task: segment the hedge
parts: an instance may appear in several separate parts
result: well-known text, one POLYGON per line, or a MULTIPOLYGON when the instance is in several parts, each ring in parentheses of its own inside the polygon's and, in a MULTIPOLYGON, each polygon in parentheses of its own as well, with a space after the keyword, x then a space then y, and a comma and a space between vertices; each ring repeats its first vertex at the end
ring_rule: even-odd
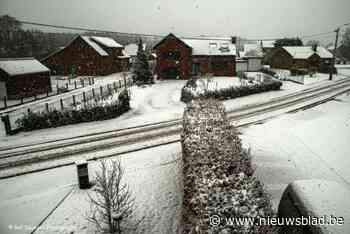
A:
POLYGON ((253 176, 254 171, 251 162, 250 151, 243 149, 241 141, 235 128, 228 120, 222 103, 212 99, 196 100, 190 103, 185 110, 183 120, 183 130, 181 138, 183 157, 183 183, 184 189, 182 213, 182 233, 277 233, 275 227, 269 226, 260 226, 256 223, 259 218, 275 217, 269 196, 264 190, 263 186, 257 178, 253 176), (229 225, 224 221, 225 217, 229 218, 242 217, 253 218, 255 225, 249 224, 241 226, 235 225, 229 225), (216 215, 223 219, 218 225, 213 226, 210 218, 216 215))
POLYGON ((218 90, 210 91, 212 90, 207 90, 205 93, 198 96, 194 96, 191 91, 192 87, 189 83, 194 81, 188 81, 188 83, 182 88, 181 93, 181 101, 187 103, 194 99, 199 98, 214 98, 219 100, 223 100, 232 99, 249 95, 264 92, 275 90, 279 90, 282 86, 282 82, 273 79, 269 79, 261 83, 247 86, 234 86, 218 90))
POLYGON ((20 130, 27 131, 32 131, 32 130, 49 128, 67 125, 101 120, 105 120, 117 117, 128 111, 130 107, 129 103, 130 99, 126 89, 119 94, 118 99, 110 103, 104 104, 106 103, 89 104, 85 107, 80 109, 66 109, 62 111, 55 110, 47 112, 29 112, 19 119, 16 122, 20 130))

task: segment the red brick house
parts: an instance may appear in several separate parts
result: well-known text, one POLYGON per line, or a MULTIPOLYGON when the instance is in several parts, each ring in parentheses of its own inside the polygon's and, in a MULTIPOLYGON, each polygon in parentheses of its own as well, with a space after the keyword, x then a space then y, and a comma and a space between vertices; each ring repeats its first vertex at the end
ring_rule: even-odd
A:
POLYGON ((19 58, 13 59, 0 59, 0 96, 1 98, 5 97, 9 99, 17 99, 23 97, 28 97, 49 92, 51 92, 50 70, 34 58, 19 58))
POLYGON ((181 39, 172 34, 170 34, 154 46, 154 48, 156 55, 156 62, 155 73, 158 79, 188 79, 190 76, 211 73, 217 76, 234 76, 236 72, 235 62, 236 48, 230 39, 209 39, 205 38, 191 39, 181 39))
POLYGON ((71 74, 80 75, 105 75, 129 69, 129 56, 126 55, 123 50, 123 46, 119 44, 111 38, 92 36, 78 36, 66 46, 54 52, 42 60, 42 63, 51 69, 52 73, 58 75, 67 75, 71 74))
POLYGON ((273 68, 284 69, 290 70, 291 69, 299 69, 312 70, 320 72, 329 72, 331 68, 332 64, 332 59, 333 55, 329 51, 323 47, 319 46, 315 47, 307 46, 288 46, 284 47, 276 48, 269 57, 269 62, 268 60, 269 65, 273 68))

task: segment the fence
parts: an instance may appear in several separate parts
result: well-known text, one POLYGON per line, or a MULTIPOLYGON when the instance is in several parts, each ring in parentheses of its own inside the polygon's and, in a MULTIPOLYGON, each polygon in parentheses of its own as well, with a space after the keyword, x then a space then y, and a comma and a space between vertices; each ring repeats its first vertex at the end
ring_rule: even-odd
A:
POLYGON ((51 87, 52 91, 51 92, 47 92, 39 95, 34 95, 30 97, 25 97, 27 98, 22 97, 18 99, 14 100, 9 100, 5 97, 7 96, 1 98, 0 106, 0 110, 3 110, 8 108, 13 107, 32 102, 50 97, 81 88, 83 88, 89 85, 93 85, 95 82, 95 78, 93 77, 84 77, 86 78, 73 79, 75 80, 69 79, 70 80, 64 79, 61 80, 57 79, 52 79, 51 77, 51 87))
POLYGON ((85 91, 77 93, 72 94, 68 96, 63 97, 50 102, 43 102, 30 106, 30 108, 22 108, 18 110, 8 113, 9 124, 12 131, 15 131, 17 127, 16 121, 20 118, 25 114, 29 112, 38 112, 58 110, 63 110, 69 108, 80 108, 95 102, 95 103, 106 98, 118 93, 125 88, 130 87, 133 83, 131 78, 125 78, 122 80, 116 81, 103 86, 95 87, 85 91))

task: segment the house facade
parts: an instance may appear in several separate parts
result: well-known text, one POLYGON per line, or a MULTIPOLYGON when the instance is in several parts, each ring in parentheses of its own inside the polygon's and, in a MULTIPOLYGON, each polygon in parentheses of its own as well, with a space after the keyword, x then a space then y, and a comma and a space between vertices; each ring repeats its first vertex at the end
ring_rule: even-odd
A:
POLYGON ((290 70, 293 69, 301 69, 314 71, 328 73, 332 67, 332 62, 333 54, 323 47, 319 46, 310 47, 312 46, 288 46, 284 47, 276 48, 269 57, 268 64, 273 68, 290 70))
POLYGON ((244 46, 244 50, 239 52, 239 59, 236 60, 237 65, 237 69, 235 70, 242 72, 255 72, 259 71, 262 67, 263 57, 263 51, 260 45, 256 44, 245 44, 244 46))
POLYGON ((210 73, 216 76, 234 76, 236 73, 235 58, 236 50, 235 46, 230 39, 181 39, 172 34, 170 34, 153 47, 156 54, 156 60, 155 73, 158 79, 187 79, 194 76, 210 73))
POLYGON ((23 98, 46 93, 52 91, 51 89, 50 70, 34 58, 17 58, 15 59, 0 59, 0 96, 1 98, 5 97, 9 99, 16 99, 23 98))
POLYGON ((41 62, 51 69, 53 75, 68 75, 72 74, 77 75, 105 75, 129 69, 129 56, 126 55, 123 50, 123 46, 119 44, 111 38, 106 37, 86 36, 78 36, 66 46, 60 49, 43 59, 41 62))

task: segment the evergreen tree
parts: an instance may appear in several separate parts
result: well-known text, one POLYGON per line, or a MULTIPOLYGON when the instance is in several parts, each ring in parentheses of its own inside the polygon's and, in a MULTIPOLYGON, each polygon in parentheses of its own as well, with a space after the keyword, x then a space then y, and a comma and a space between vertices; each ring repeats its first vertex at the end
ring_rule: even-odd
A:
POLYGON ((276 41, 274 45, 275 47, 292 46, 303 46, 303 43, 301 39, 299 38, 285 38, 277 40, 276 41))
POLYGON ((140 38, 138 45, 138 50, 136 58, 134 65, 133 73, 134 81, 137 85, 146 84, 150 84, 154 83, 153 80, 152 74, 150 70, 146 53, 144 50, 142 41, 140 38))

